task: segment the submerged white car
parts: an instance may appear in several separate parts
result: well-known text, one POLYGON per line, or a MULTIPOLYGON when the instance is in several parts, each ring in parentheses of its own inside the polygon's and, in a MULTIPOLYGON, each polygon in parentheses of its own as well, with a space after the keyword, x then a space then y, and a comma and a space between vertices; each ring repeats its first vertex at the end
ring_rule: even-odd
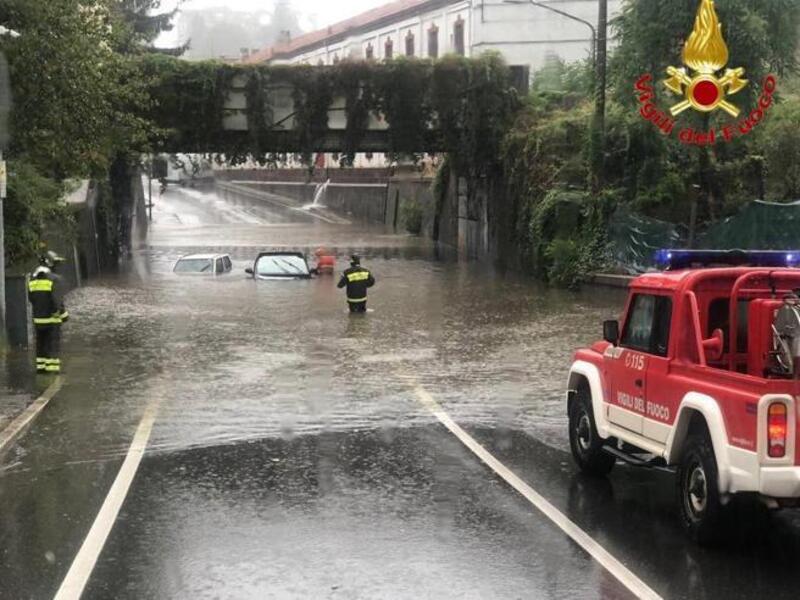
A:
POLYGON ((181 274, 201 274, 218 275, 232 272, 232 262, 230 256, 226 254, 195 254, 181 257, 175 265, 173 272, 181 274))
POLYGON ((267 280, 282 279, 310 279, 312 275, 304 255, 298 252, 264 252, 259 254, 255 261, 253 268, 247 268, 246 273, 257 279, 267 280))

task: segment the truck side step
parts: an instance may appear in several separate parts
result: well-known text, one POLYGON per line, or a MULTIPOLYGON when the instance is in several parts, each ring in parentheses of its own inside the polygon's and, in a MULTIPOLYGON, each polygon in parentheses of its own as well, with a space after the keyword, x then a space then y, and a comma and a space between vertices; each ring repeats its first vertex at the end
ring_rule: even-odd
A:
POLYGON ((659 457, 655 457, 650 460, 645 460, 635 455, 610 446, 604 446, 603 451, 632 466, 639 468, 651 469, 671 473, 675 473, 674 469, 667 466, 663 458, 659 457))

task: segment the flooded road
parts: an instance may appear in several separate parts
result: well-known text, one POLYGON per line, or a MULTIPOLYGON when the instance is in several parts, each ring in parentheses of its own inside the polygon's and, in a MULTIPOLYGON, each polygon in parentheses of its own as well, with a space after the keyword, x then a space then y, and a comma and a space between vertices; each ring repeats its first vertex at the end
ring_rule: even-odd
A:
POLYGON ((577 477, 567 450, 564 386, 572 350, 599 337, 602 320, 615 317, 625 295, 613 290, 556 291, 481 264, 461 263, 420 239, 362 226, 326 223, 301 210, 288 210, 250 200, 226 201, 211 192, 169 189, 156 203, 151 232, 125 273, 93 281, 68 297, 72 319, 65 333, 65 388, 0 465, 0 598, 50 598, 60 586, 114 480, 146 409, 156 414, 145 457, 86 587, 86 598, 630 598, 626 588, 469 453, 417 400, 413 389, 423 387, 460 424, 665 597, 795 597, 797 575, 785 568, 800 559, 800 527, 795 516, 766 517, 757 530, 736 530, 729 550, 699 551, 683 539, 673 512, 670 476, 618 468, 607 483, 577 477), (259 250, 292 249, 309 253, 322 244, 336 252, 340 271, 354 251, 377 278, 366 316, 349 317, 343 293, 329 276, 305 281, 254 281, 244 275, 259 250), (234 272, 218 277, 173 275, 174 261, 196 250, 231 254, 234 272))

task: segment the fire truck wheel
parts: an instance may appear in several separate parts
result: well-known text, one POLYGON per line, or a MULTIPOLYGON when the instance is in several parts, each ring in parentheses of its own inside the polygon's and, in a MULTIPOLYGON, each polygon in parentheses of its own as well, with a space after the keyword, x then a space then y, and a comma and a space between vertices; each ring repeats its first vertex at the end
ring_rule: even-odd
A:
POLYGON ((678 469, 677 492, 680 516, 683 527, 694 541, 701 544, 713 544, 719 538, 722 507, 718 485, 718 473, 716 459, 711 441, 707 433, 690 435, 678 469))
POLYGON ((604 440, 598 436, 588 391, 584 388, 579 390, 578 395, 570 408, 569 419, 569 435, 572 454, 576 463, 583 472, 595 476, 606 476, 612 469, 616 460, 613 456, 603 451, 604 440))

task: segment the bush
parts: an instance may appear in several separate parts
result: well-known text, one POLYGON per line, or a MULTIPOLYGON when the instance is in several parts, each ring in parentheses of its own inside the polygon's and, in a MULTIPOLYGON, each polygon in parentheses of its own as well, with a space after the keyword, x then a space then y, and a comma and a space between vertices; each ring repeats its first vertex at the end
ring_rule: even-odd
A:
POLYGON ((70 235, 73 227, 73 220, 67 207, 62 201, 64 186, 42 175, 27 163, 9 162, 8 196, 5 206, 6 228, 6 262, 11 267, 21 268, 36 256, 45 228, 49 223, 56 224, 60 230, 70 235))
POLYGON ((547 279, 551 284, 561 287, 573 288, 578 286, 583 275, 581 271, 581 251, 578 241, 571 239, 555 239, 547 245, 544 253, 549 265, 547 271, 547 279))
POLYGON ((775 107, 773 114, 765 124, 764 141, 764 151, 766 160, 769 188, 768 192, 771 199, 779 200, 792 201, 800 199, 800 100, 793 99, 775 107))
POLYGON ((424 212, 423 208, 418 200, 413 199, 411 200, 403 200, 401 206, 401 222, 407 232, 413 235, 419 235, 422 231, 424 212))

